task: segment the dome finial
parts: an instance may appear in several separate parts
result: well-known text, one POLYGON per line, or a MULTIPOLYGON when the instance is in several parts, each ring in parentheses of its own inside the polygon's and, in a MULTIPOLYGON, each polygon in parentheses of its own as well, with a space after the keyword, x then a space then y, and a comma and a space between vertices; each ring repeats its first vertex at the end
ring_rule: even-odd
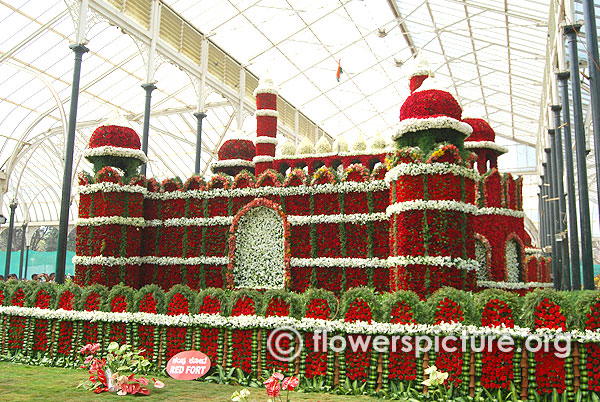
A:
POLYGON ((421 48, 413 61, 411 73, 409 74, 410 84, 410 89, 411 93, 417 90, 421 85, 428 77, 432 77, 432 75, 428 61, 424 55, 421 48))

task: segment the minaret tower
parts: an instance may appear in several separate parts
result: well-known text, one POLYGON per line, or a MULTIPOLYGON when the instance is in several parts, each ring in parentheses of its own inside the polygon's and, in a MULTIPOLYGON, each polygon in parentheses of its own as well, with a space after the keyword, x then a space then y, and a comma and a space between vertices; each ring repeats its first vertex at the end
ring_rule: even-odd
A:
POLYGON ((259 80, 259 84, 255 92, 257 108, 256 113, 257 126, 256 135, 256 155, 253 159, 255 166, 255 173, 257 177, 266 170, 273 168, 273 162, 277 141, 276 137, 277 133, 277 121, 278 117, 277 106, 277 96, 278 92, 271 78, 267 77, 259 80))

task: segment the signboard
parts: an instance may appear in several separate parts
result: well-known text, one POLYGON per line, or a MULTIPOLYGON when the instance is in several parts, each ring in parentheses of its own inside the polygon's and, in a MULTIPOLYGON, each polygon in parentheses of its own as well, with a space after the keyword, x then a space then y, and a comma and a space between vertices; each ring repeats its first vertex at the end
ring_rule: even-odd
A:
POLYGON ((168 362, 166 368, 167 373, 173 378, 179 380, 193 380, 203 376, 208 372, 211 366, 210 360, 204 353, 197 351, 192 350, 181 352, 173 356, 168 362))

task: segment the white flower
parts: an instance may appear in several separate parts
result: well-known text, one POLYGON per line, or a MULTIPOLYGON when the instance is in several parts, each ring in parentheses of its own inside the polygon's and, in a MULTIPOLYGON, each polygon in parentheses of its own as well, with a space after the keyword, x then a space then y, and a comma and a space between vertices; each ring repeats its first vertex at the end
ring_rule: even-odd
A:
POLYGON ((367 144, 360 130, 356 138, 352 144, 352 149, 355 151, 366 151, 367 147, 367 144))
POLYGON ((376 135, 371 141, 370 146, 372 150, 384 150, 387 146, 387 142, 385 138, 383 137, 379 131, 377 131, 376 135))
POLYGON ((300 155, 309 155, 314 153, 314 146, 312 142, 306 137, 305 136, 298 147, 297 152, 300 155))
POLYGON ((407 175, 413 176, 418 175, 435 175, 452 174, 470 179, 475 181, 480 179, 478 172, 473 169, 458 165, 444 162, 435 162, 433 163, 401 163, 392 168, 385 176, 385 180, 388 184, 392 182, 397 181, 399 177, 407 175))
POLYGON ((411 132, 425 131, 425 130, 446 128, 455 130, 461 133, 467 137, 471 134, 473 130, 471 126, 468 124, 448 116, 440 116, 436 117, 412 118, 405 119, 400 121, 397 131, 392 137, 393 141, 401 137, 405 134, 411 132))
POLYGON ((333 151, 336 153, 340 153, 347 152, 349 151, 349 147, 348 143, 343 135, 339 135, 334 142, 333 147, 333 151))
POLYGON ((291 139, 288 138, 283 144, 280 148, 281 155, 286 156, 288 156, 295 155, 296 151, 296 147, 294 143, 291 139))
POLYGON ((520 282, 520 275, 521 261, 519 257, 519 246, 517 242, 513 239, 506 242, 506 262, 507 278, 507 282, 514 283, 520 282))

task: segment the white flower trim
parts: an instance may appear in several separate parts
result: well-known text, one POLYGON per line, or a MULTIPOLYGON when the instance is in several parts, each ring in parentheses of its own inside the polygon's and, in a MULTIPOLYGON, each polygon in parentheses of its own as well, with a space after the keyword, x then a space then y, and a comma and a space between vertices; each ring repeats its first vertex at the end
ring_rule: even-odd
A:
POLYGON ((258 144, 262 143, 278 145, 278 141, 277 138, 270 137, 266 136, 257 136, 255 140, 255 143, 258 144))
POLYGON ((479 215, 501 215, 513 217, 518 218, 525 218, 525 211, 520 211, 503 208, 491 207, 485 207, 483 208, 479 208, 476 214, 479 215))
POLYGON ((399 202, 389 205, 386 209, 386 215, 389 216, 407 211, 420 210, 430 210, 451 211, 455 211, 470 214, 477 214, 478 209, 475 205, 451 200, 413 200, 411 201, 399 202))
POLYGON ((477 284, 479 287, 490 288, 504 289, 511 290, 516 290, 536 288, 548 288, 553 287, 553 283, 529 282, 525 283, 519 282, 508 282, 482 281, 478 281, 477 284))
POLYGON ((225 160, 222 160, 216 161, 212 163, 211 168, 216 168, 239 167, 254 167, 254 162, 243 159, 229 159, 225 160))
POLYGON ((100 146, 102 147, 88 148, 84 151, 84 157, 108 156, 121 157, 125 157, 134 158, 139 160, 143 163, 147 163, 147 156, 142 150, 129 148, 109 146, 100 146))
POLYGON ((267 109, 257 109, 255 113, 255 117, 274 117, 278 118, 279 115, 277 110, 267 109))
POLYGON ((384 149, 382 149, 359 151, 340 152, 316 153, 312 152, 307 154, 283 155, 275 158, 276 160, 281 161, 297 159, 326 158, 324 157, 342 157, 365 156, 379 156, 393 151, 394 148, 388 147, 384 149))
MULTIPOLYGON (((151 220, 143 220, 143 218, 108 217, 81 219, 77 221, 77 225, 81 226, 90 225, 115 224, 144 227, 174 227, 179 226, 183 227, 192 226, 230 226, 233 222, 234 216, 217 216, 206 218, 172 218, 164 220, 157 219, 151 220)), ((389 220, 385 213, 379 212, 380 213, 317 215, 288 215, 287 218, 291 226, 299 226, 311 224, 346 223, 357 224, 366 224, 367 222, 382 221, 389 220)))
POLYGON ((433 163, 402 163, 395 166, 386 173, 385 180, 388 184, 398 180, 401 176, 430 175, 452 174, 470 179, 474 181, 479 180, 481 176, 474 169, 470 169, 463 166, 458 165, 445 162, 435 162, 433 163))
POLYGON ((379 221, 383 221, 388 219, 385 213, 380 212, 378 213, 368 213, 346 214, 322 215, 288 215, 288 221, 290 224, 295 226, 311 224, 348 223, 359 224, 364 224, 368 222, 379 221))
POLYGON ((262 86, 262 84, 258 84, 260 85, 254 90, 253 95, 256 97, 261 94, 269 94, 278 95, 278 90, 273 86, 268 85, 262 86))
POLYGON ((417 69, 409 74, 409 79, 418 76, 428 76, 429 78, 431 71, 430 73, 430 69, 417 69))
POLYGON ((508 148, 495 143, 491 141, 464 141, 464 149, 480 149, 484 148, 493 150, 499 153, 503 154, 508 152, 508 148))
POLYGON ((540 328, 533 330, 529 328, 517 326, 511 329, 504 326, 486 327, 456 323, 442 323, 437 325, 419 324, 397 324, 361 321, 353 323, 347 323, 340 319, 333 321, 308 318, 297 319, 290 317, 266 317, 253 315, 230 317, 213 314, 183 315, 172 316, 139 312, 133 313, 127 312, 121 313, 98 311, 57 310, 14 306, 0 306, 0 315, 9 316, 21 316, 36 319, 116 323, 126 323, 156 326, 174 326, 181 327, 198 326, 231 329, 252 329, 256 328, 269 329, 291 327, 301 332, 312 332, 319 330, 336 333, 375 335, 401 335, 416 336, 421 335, 442 336, 447 335, 479 337, 483 336, 497 338, 508 336, 521 340, 531 337, 547 338, 551 341, 569 339, 582 343, 600 343, 600 331, 584 330, 565 331, 540 328))
POLYGON ((319 258, 291 258, 290 265, 296 267, 353 267, 358 268, 381 267, 388 267, 387 259, 371 258, 333 258, 321 257, 319 258))
POLYGON ((198 265, 202 264, 211 265, 227 265, 229 261, 228 257, 210 257, 206 256, 186 258, 174 257, 158 257, 154 256, 132 257, 117 257, 95 256, 74 256, 72 260, 73 264, 85 266, 92 265, 114 266, 117 265, 140 265, 144 264, 159 265, 198 265))
POLYGON ((479 263, 477 260, 457 258, 446 256, 399 256, 395 257, 388 257, 388 266, 392 267, 395 266, 420 265, 427 265, 438 266, 455 267, 459 269, 470 271, 471 270, 477 271, 479 268, 479 263))
POLYGON ((395 140, 410 132, 415 132, 433 129, 439 129, 446 128, 455 130, 463 134, 467 137, 474 131, 470 125, 448 116, 437 116, 439 117, 419 118, 412 118, 401 120, 399 124, 396 133, 392 134, 392 139, 395 140))
POLYGON ((526 247, 524 250, 527 255, 542 255, 543 252, 544 251, 538 248, 534 248, 526 247))
POLYGON ((78 226, 88 226, 111 225, 120 225, 129 226, 142 227, 146 226, 146 220, 142 217, 132 217, 110 216, 104 217, 82 218, 77 219, 76 224, 78 226))
POLYGON ((274 158, 273 156, 265 155, 258 155, 253 158, 253 163, 269 163, 273 162, 274 158))
POLYGON ((146 197, 148 199, 164 200, 193 198, 202 199, 208 199, 220 197, 263 197, 272 195, 285 196, 324 194, 331 194, 357 192, 369 192, 390 190, 388 186, 383 180, 376 180, 365 182, 343 182, 334 184, 330 183, 313 186, 305 186, 307 185, 284 187, 268 187, 233 189, 216 189, 204 191, 195 190, 158 193, 147 192, 146 197))
POLYGON ((140 193, 145 195, 149 192, 145 187, 141 186, 127 185, 121 185, 117 183, 107 182, 102 182, 78 187, 79 194, 90 194, 98 192, 119 192, 140 193))

